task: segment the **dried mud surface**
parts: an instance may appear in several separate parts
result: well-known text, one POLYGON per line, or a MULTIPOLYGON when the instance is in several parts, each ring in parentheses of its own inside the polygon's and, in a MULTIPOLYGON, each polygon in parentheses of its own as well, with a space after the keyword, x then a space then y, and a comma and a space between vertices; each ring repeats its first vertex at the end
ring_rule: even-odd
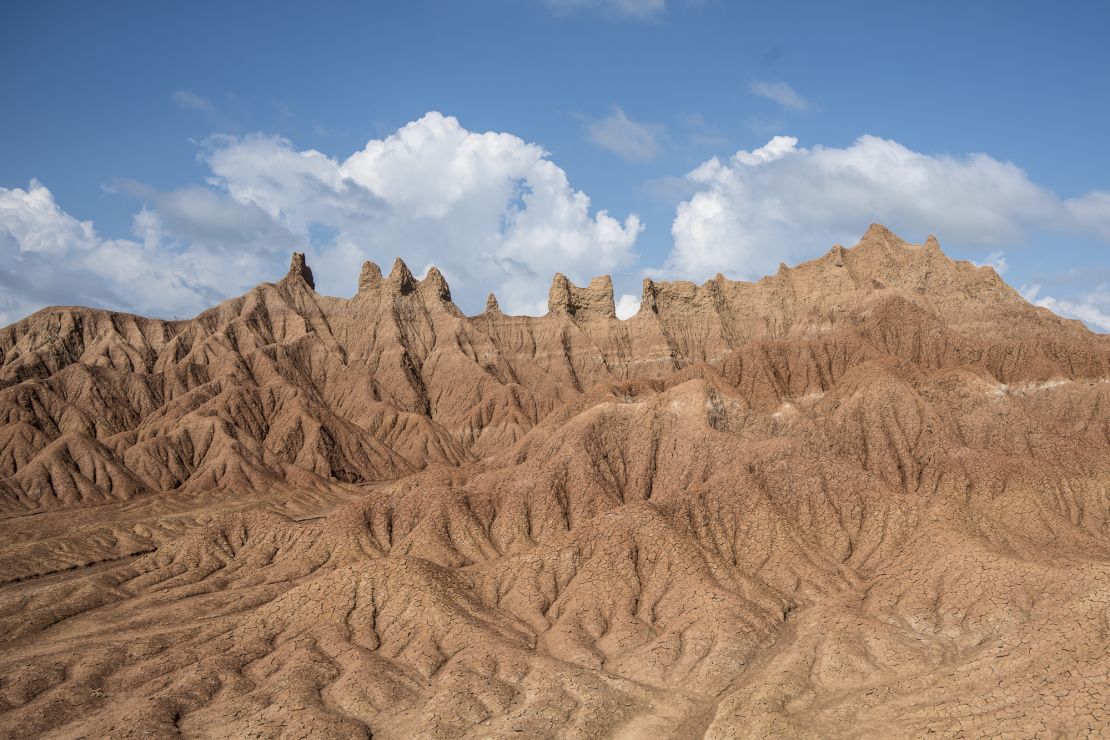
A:
POLYGON ((294 255, 289 274, 187 321, 170 322, 83 308, 49 308, 0 331, 0 734, 11 737, 790 737, 1095 737, 1110 731, 1110 339, 1028 304, 991 270, 947 259, 934 238, 915 246, 874 225, 857 244, 751 284, 718 278, 703 284, 645 282, 640 314, 619 322, 608 277, 581 288, 556 275, 545 318, 505 316, 492 295, 483 315, 463 316, 438 270, 418 281, 399 260, 387 277, 368 262, 350 300, 318 295, 302 255, 294 255))

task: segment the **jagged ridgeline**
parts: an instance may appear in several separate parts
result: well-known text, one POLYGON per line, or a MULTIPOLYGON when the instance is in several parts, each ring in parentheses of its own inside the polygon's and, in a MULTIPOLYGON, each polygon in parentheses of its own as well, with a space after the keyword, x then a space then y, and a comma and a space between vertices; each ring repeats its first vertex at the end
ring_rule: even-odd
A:
MULTIPOLYGON (((0 331, 0 477, 0 506, 15 510, 125 499, 147 492, 278 485, 321 486, 396 478, 431 464, 470 462, 514 443, 554 408, 596 383, 659 379, 700 362, 719 365, 738 350, 789 338, 818 342, 839 327, 858 326, 882 304, 881 323, 896 314, 917 323, 914 337, 902 337, 903 328, 872 338, 884 349, 903 339, 914 342, 912 361, 943 363, 949 359, 926 352, 953 353, 1003 382, 1102 374, 1104 344, 1079 326, 1029 305, 991 270, 948 260, 932 237, 923 247, 907 244, 876 225, 853 250, 835 247, 824 257, 751 284, 718 277, 703 284, 644 281, 641 310, 628 322, 615 319, 612 282, 604 276, 579 289, 561 274, 552 281, 547 317, 504 316, 492 294, 484 314, 466 318, 452 302, 447 282, 434 266, 418 281, 399 258, 386 278, 374 263, 365 263, 353 299, 319 296, 303 254, 294 254, 288 275, 185 321, 163 321, 85 308, 48 308, 0 331)), ((796 379, 772 375, 759 393, 778 398, 792 394, 796 379)), ((814 391, 834 379, 816 377, 814 391)))
POLYGON ((1110 339, 1028 303, 991 269, 948 259, 935 238, 913 245, 874 224, 857 244, 756 281, 644 282, 639 313, 619 321, 608 276, 581 287, 556 274, 544 317, 507 316, 491 293, 482 314, 464 316, 435 267, 418 281, 400 259, 387 275, 368 261, 350 299, 319 295, 304 255, 294 253, 288 275, 181 322, 82 308, 46 308, 0 333, 0 733, 61 736, 592 737, 864 737, 975 736, 995 732, 1068 737, 1108 731, 1110 690, 1110 339))

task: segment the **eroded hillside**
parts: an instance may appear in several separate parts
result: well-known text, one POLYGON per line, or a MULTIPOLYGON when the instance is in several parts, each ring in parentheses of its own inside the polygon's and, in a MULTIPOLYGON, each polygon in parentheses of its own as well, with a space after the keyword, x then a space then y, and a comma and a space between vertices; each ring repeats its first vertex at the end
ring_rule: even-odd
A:
POLYGON ((608 277, 581 289, 557 274, 544 318, 505 316, 493 296, 479 316, 462 315, 437 269, 418 281, 400 260, 387 276, 367 262, 353 299, 319 296, 303 256, 295 254, 288 275, 186 321, 169 322, 82 308, 49 308, 0 331, 0 731, 17 736, 458 737, 760 737, 1081 736, 1110 730, 1110 339, 1027 303, 989 268, 948 260, 934 238, 915 246, 874 225, 858 243, 756 282, 644 283, 640 312, 618 321, 608 277))

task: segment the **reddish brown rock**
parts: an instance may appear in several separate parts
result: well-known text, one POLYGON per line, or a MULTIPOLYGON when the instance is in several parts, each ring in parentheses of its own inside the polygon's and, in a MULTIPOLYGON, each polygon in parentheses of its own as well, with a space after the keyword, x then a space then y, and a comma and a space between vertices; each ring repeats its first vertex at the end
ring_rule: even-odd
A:
POLYGON ((947 259, 934 236, 917 246, 874 224, 859 243, 750 284, 717 277, 704 283, 645 281, 639 314, 617 320, 609 277, 579 287, 557 274, 545 317, 505 316, 492 294, 480 316, 464 317, 435 267, 420 280, 398 259, 387 278, 368 261, 351 299, 318 295, 303 255, 294 254, 288 275, 185 321, 163 321, 83 308, 48 308, 0 331, 0 730, 9 736, 640 737, 1082 736, 1110 729, 1110 339, 1027 303, 992 270, 947 259))

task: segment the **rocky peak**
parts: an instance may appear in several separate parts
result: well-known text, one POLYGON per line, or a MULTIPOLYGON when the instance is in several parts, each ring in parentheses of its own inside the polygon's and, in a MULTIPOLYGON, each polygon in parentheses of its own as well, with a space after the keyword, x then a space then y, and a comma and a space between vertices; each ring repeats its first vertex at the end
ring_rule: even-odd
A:
POLYGON ((304 253, 300 252, 293 252, 288 273, 285 279, 299 278, 303 280, 310 288, 315 289, 313 274, 306 262, 304 253))
POLYGON ((609 275, 595 277, 585 289, 574 286, 566 276, 558 272, 554 277, 549 293, 548 309, 550 314, 563 313, 575 318, 616 318, 613 284, 609 275))
POLYGON ((656 297, 656 287, 654 281, 650 278, 644 278, 642 284, 642 294, 640 308, 640 313, 657 313, 658 309, 656 297))
POLYGON ((419 282, 420 289, 424 294, 444 302, 451 302, 451 295, 449 286, 445 278, 439 269, 432 265, 429 269, 425 278, 419 282))
MULTIPOLYGON (((978 328, 992 312, 1019 313, 1030 321, 1023 323, 1020 332, 1043 331, 1044 318, 1030 314, 1024 301, 991 270, 948 258, 934 234, 920 243, 909 243, 880 224, 872 224, 852 247, 836 244, 819 258, 790 267, 781 263, 775 274, 755 282, 735 281, 720 274, 700 285, 684 280, 662 281, 644 278, 638 314, 644 320, 657 317, 669 321, 725 322, 734 331, 760 333, 768 321, 800 326, 813 311, 829 311, 865 301, 877 292, 902 292, 941 315, 954 326, 978 328)), ((428 309, 466 318, 454 303, 450 287, 441 270, 430 266, 425 277, 417 280, 402 258, 396 259, 387 278, 373 261, 364 262, 358 281, 359 294, 397 298, 415 293, 428 309)), ((577 286, 561 272, 551 280, 547 314, 554 318, 566 316, 579 323, 602 323, 616 318, 613 282, 607 275, 594 278, 584 287, 577 286)), ((288 275, 281 282, 287 286, 303 285, 315 290, 313 275, 300 251, 292 256, 288 275)), ((496 296, 490 293, 481 317, 504 317, 496 296)), ((1007 324, 1007 329, 1019 334, 1018 327, 1007 324)))
POLYGON ((371 291, 377 288, 381 285, 383 279, 381 270, 378 265, 371 261, 365 261, 360 272, 358 288, 359 292, 371 291))
POLYGON ((877 223, 872 223, 860 240, 860 245, 869 244, 881 245, 887 247, 901 246, 907 243, 891 231, 886 227, 877 223))
POLYGON ((403 260, 399 256, 395 261, 388 277, 387 281, 400 292, 401 295, 406 295, 414 291, 416 287, 416 282, 413 275, 403 260))
POLYGON ((835 266, 840 267, 844 266, 845 262, 846 250, 842 244, 835 244, 825 256, 825 259, 835 266))

